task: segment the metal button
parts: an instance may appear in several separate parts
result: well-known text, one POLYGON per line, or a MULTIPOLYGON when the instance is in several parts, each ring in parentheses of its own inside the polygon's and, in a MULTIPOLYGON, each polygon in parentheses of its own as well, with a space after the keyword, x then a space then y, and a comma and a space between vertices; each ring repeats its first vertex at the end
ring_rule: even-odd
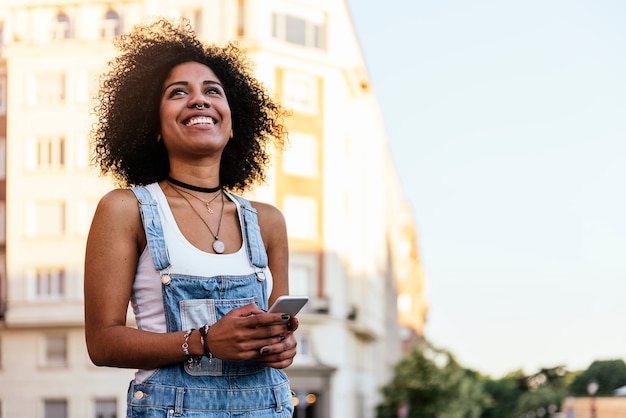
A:
POLYGON ((143 392, 139 390, 134 393, 134 398, 137 400, 139 400, 143 398, 144 397, 144 393, 143 392))
POLYGON ((170 276, 166 274, 167 275, 163 275, 161 279, 162 283, 167 286, 168 285, 170 284, 171 280, 170 276))
POLYGON ((256 273, 257 279, 260 283, 261 282, 265 281, 266 277, 265 278, 265 273, 262 271, 257 271, 256 273))

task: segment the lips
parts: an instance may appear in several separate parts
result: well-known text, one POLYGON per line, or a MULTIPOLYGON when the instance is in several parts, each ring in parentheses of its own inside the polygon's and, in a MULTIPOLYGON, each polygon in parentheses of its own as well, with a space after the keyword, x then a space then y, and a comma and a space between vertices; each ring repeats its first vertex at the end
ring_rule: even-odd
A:
POLYGON ((206 125, 213 125, 215 124, 215 120, 211 117, 207 116, 194 116, 184 122, 185 126, 206 125))

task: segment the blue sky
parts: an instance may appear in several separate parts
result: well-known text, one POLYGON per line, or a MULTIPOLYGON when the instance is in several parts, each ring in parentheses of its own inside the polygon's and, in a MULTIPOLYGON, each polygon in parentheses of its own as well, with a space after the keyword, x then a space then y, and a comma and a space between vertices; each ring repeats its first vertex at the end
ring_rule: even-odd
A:
POLYGON ((626 358, 626 86, 626 2, 603 0, 454 1, 388 0, 383 3, 368 0, 348 0, 371 80, 383 113, 391 149, 417 224, 420 254, 428 282, 428 296, 431 307, 426 335, 435 345, 450 350, 464 366, 498 377, 519 368, 531 373, 542 367, 565 365, 572 370, 586 368, 594 360, 626 358))

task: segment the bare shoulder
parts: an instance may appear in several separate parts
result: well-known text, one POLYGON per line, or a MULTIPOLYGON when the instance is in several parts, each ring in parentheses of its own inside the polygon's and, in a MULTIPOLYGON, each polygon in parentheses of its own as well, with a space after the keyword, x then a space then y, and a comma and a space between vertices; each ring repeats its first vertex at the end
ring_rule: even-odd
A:
POLYGON ((286 279, 286 268, 288 260, 288 241, 286 223, 283 213, 276 207, 270 204, 259 202, 251 202, 252 206, 257 210, 259 226, 269 259, 269 264, 275 280, 275 288, 284 293, 288 293, 288 287, 286 279))
POLYGON ((260 226, 263 228, 264 225, 269 226, 276 226, 285 224, 285 219, 283 214, 278 208, 273 205, 267 203, 259 202, 253 201, 255 202, 251 202, 252 206, 256 209, 259 221, 260 226))
POLYGON ((128 216, 134 214, 139 215, 138 208, 138 202, 133 192, 129 189, 116 189, 109 192, 102 197, 98 205, 98 210, 102 215, 123 216, 128 216))
POLYGON ((97 206, 92 225, 92 229, 99 229, 104 233, 129 233, 136 235, 142 231, 141 218, 137 199, 134 194, 130 189, 116 189, 109 192, 103 196, 97 206))
POLYGON ((92 223, 88 240, 88 249, 91 253, 114 248, 121 250, 126 244, 135 252, 139 249, 143 248, 145 241, 137 199, 132 191, 128 189, 116 189, 109 192, 102 197, 97 207, 92 223))

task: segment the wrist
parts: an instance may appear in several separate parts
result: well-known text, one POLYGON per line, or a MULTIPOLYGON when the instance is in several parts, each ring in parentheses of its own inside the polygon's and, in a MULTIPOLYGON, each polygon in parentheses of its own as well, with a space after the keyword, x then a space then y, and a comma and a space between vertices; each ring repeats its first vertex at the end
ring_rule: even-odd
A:
POLYGON ((199 333, 200 333, 203 352, 203 355, 209 358, 209 361, 211 361, 213 357, 213 355, 210 349, 209 344, 209 331, 210 327, 209 325, 205 325, 201 327, 200 326, 199 333))
POLYGON ((189 362, 200 357, 204 356, 204 351, 201 334, 195 329, 190 329, 185 332, 183 336, 184 341, 182 345, 182 351, 185 356, 185 360, 189 362))

